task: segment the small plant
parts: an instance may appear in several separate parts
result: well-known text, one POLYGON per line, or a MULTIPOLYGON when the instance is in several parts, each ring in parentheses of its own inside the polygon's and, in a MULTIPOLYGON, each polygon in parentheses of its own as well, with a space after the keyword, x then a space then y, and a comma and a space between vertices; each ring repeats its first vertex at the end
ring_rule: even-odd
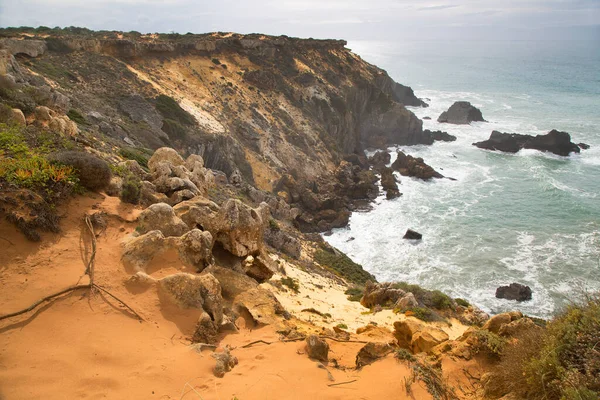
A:
POLYGON ((348 328, 348 327, 345 323, 341 323, 335 326, 340 329, 347 330, 348 328))
POLYGON ((137 161, 139 165, 147 169, 148 167, 148 161, 150 157, 153 153, 150 149, 141 149, 129 147, 122 147, 118 152, 120 156, 124 158, 129 160, 133 160, 137 161))
POLYGON ((124 202, 132 204, 138 204, 140 199, 141 193, 141 183, 139 179, 130 173, 124 178, 121 191, 119 198, 124 202))
POLYGON ((67 114, 68 117, 73 121, 79 124, 85 124, 86 122, 85 118, 78 110, 74 109, 70 109, 67 114))
POLYGON ((221 61, 217 58, 212 58, 212 60, 211 60, 213 64, 218 65, 222 64, 221 63, 221 61))
POLYGON ((281 228, 280 227, 278 223, 274 218, 270 218, 269 221, 269 226, 272 231, 280 231, 281 228))
POLYGON ((283 277, 285 278, 281 278, 281 283, 286 286, 296 293, 300 292, 299 291, 299 286, 298 282, 294 279, 290 277, 283 277))
POLYGON ((443 293, 438 290, 435 290, 431 292, 431 302, 433 307, 439 310, 449 309, 452 305, 452 301, 450 297, 443 293))
POLYGON ((454 298, 455 302, 460 306, 465 307, 469 307, 470 305, 470 303, 464 299, 460 298, 454 298))
POLYGON ((69 185, 75 188, 79 182, 74 167, 52 163, 42 156, 31 156, 26 158, 4 158, 0 159, 0 177, 11 183, 23 188, 51 190, 56 184, 69 185))
POLYGON ((407 349, 401 348, 395 352, 395 358, 399 360, 408 361, 414 361, 415 357, 407 349))
POLYGON ((477 353, 482 353, 488 355, 489 357, 499 359, 508 341, 498 335, 483 329, 479 329, 472 334, 476 341, 471 348, 477 353))
POLYGON ((351 301, 359 302, 361 299, 363 295, 363 289, 356 287, 351 287, 353 288, 348 288, 345 292, 346 295, 348 295, 348 300, 351 301))
POLYGON ((183 125, 195 125, 196 121, 194 117, 189 113, 183 109, 181 107, 172 97, 164 95, 160 95, 155 99, 156 103, 156 108, 162 115, 166 119, 170 119, 178 122, 183 125))
POLYGON ((421 307, 414 307, 409 309, 405 313, 406 315, 410 315, 425 322, 429 322, 441 320, 440 316, 433 311, 427 308, 421 307))

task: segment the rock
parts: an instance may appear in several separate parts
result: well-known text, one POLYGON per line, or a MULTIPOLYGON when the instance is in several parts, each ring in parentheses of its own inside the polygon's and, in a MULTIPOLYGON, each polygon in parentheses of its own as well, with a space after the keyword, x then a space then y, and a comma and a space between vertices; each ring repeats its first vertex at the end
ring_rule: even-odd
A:
POLYGON ((567 156, 572 152, 576 153, 580 153, 580 147, 571 141, 569 133, 552 130, 548 134, 535 136, 518 134, 504 133, 496 131, 492 132, 489 139, 485 141, 473 143, 476 147, 484 149, 515 153, 523 148, 528 149, 533 149, 546 152, 551 152, 558 155, 567 156))
POLYGON ((403 239, 417 240, 421 240, 422 238, 422 234, 410 229, 407 229, 407 230, 404 236, 403 235, 403 239))
POLYGON ((366 365, 370 364, 379 359, 384 357, 393 351, 393 348, 389 344, 385 343, 378 343, 370 342, 361 348, 357 354, 355 362, 356 368, 360 368, 366 365))
POLYGON ((543 329, 538 326, 529 318, 522 318, 515 320, 501 326, 498 332, 499 336, 510 337, 516 337, 525 332, 534 329, 543 329))
POLYGON ((328 358, 329 346, 325 340, 321 339, 315 335, 311 335, 306 338, 306 351, 309 357, 320 361, 327 362, 328 358))
POLYGON ((472 105, 468 102, 464 101, 457 101, 446 111, 439 116, 437 121, 441 123, 462 124, 469 124, 474 121, 478 121, 485 122, 482 115, 481 111, 472 105))
POLYGON ((569 133, 553 130, 545 135, 537 135, 524 144, 523 148, 530 149, 535 149, 540 151, 549 152, 563 156, 568 156, 571 152, 580 153, 580 148, 572 142, 569 133))
POLYGON ((377 151, 373 156, 369 157, 369 163, 377 168, 382 167, 380 166, 385 166, 391 162, 391 154, 387 151, 377 151))
POLYGON ((199 155, 195 154, 191 154, 185 161, 185 166, 189 171, 193 171, 198 168, 203 168, 204 166, 204 159, 199 155))
POLYGON ((389 200, 399 197, 401 194, 398 189, 397 183, 396 182, 396 178, 393 173, 392 169, 384 166, 380 168, 381 178, 381 184, 383 188, 386 192, 386 198, 389 200))
POLYGON ((410 293, 407 293, 402 297, 395 303, 394 308, 398 308, 402 310, 408 309, 419 306, 418 302, 415 297, 414 294, 409 292, 410 293))
POLYGON ((33 58, 37 57, 44 54, 47 49, 46 42, 42 40, 25 39, 9 38, 2 38, 0 41, 0 48, 4 48, 8 50, 12 55, 23 54, 33 58))
POLYGON ((428 180, 434 178, 444 178, 441 174, 436 171, 430 166, 425 163, 422 158, 415 158, 400 151, 398 151, 396 160, 392 164, 392 168, 404 176, 410 176, 425 180, 428 180))
POLYGON ((222 244, 225 249, 236 256, 243 257, 260 252, 263 246, 263 238, 266 220, 265 222, 262 217, 265 211, 268 213, 268 206, 264 202, 257 209, 253 209, 244 204, 240 200, 234 199, 228 199, 220 209, 216 218, 217 231, 214 235, 215 239, 222 244))
POLYGON ((135 176, 142 180, 146 180, 149 178, 149 174, 142 168, 136 160, 126 160, 119 163, 118 164, 119 167, 124 169, 135 176))
POLYGON ((284 313, 284 309, 275 296, 269 291, 260 287, 254 287, 254 288, 246 290, 235 297, 234 304, 236 308, 246 310, 253 319, 256 325, 270 325, 277 324, 279 321, 278 315, 282 315, 284 313))
POLYGON ((427 326, 422 329, 414 334, 411 341, 411 348, 413 353, 426 352, 430 351, 434 347, 444 342, 449 340, 449 336, 445 332, 440 329, 431 326, 427 326))
POLYGON ((369 281, 366 282, 363 296, 360 301, 361 305, 367 308, 371 308, 377 305, 384 306, 389 306, 394 304, 407 293, 400 289, 393 287, 393 283, 388 282, 380 283, 376 283, 369 281))
POLYGON ((161 290, 171 301, 171 302, 184 309, 191 308, 202 309, 209 314, 216 324, 220 325, 223 317, 223 300, 221 294, 221 287, 217 279, 212 274, 195 275, 187 273, 176 273, 165 277, 159 280, 159 285, 161 290))
POLYGON ((181 236, 190 229, 180 218, 176 216, 172 207, 165 203, 159 203, 157 204, 153 204, 141 213, 138 220, 139 224, 137 230, 141 233, 146 233, 153 230, 159 230, 166 236, 181 236))
POLYGON ((577 145, 580 149, 585 150, 589 149, 590 147, 590 145, 583 143, 578 143, 577 145))
POLYGON ((139 271, 144 271, 146 265, 158 254, 164 250, 164 242, 165 238, 162 232, 158 230, 153 230, 131 240, 125 244, 124 252, 122 258, 125 263, 131 265, 139 271))
POLYGON ((179 191, 175 192, 168 198, 167 202, 168 204, 173 206, 185 201, 192 199, 196 196, 193 192, 187 189, 184 189, 179 191))
POLYGON ((394 322, 394 335, 400 348, 411 349, 412 336, 423 329, 423 324, 412 319, 406 319, 408 320, 394 322))
POLYGON ((496 298, 502 298, 510 300, 524 301, 531 300, 532 296, 532 291, 529 286, 527 286, 517 283, 512 283, 508 286, 502 286, 497 288, 495 295, 496 298))
POLYGON ((26 125, 26 121, 25 117, 23 113, 20 109, 11 109, 10 111, 9 122, 11 122, 17 124, 21 126, 25 126, 26 125))
POLYGON ((301 252, 302 247, 300 242, 295 238, 289 235, 282 230, 267 229, 264 234, 264 238, 265 242, 274 248, 295 259, 300 258, 301 252))
POLYGON ((489 320, 490 316, 482 310, 477 307, 470 305, 459 317, 460 321, 468 325, 472 325, 481 326, 488 320, 489 320))
POLYGON ((421 119, 425 120, 431 120, 431 117, 427 116, 426 116, 421 119))
POLYGON ((157 203, 166 203, 170 200, 168 198, 165 194, 156 192, 156 186, 152 183, 148 181, 142 181, 141 185, 140 194, 140 203, 146 206, 150 206, 157 203))
POLYGON ((122 178, 118 176, 112 176, 110 181, 106 189, 105 188, 105 193, 109 196, 114 197, 118 197, 121 193, 122 188, 123 184, 123 178, 122 178))
POLYGON ((216 364, 213 370, 214 375, 217 377, 224 377, 225 373, 231 371, 238 363, 238 359, 230 353, 231 348, 227 345, 221 353, 214 352, 210 355, 216 360, 216 364))
POLYGON ((244 260, 243 267, 245 273, 259 282, 264 282, 270 279, 273 275, 276 269, 273 265, 268 255, 264 254, 265 255, 258 255, 255 257, 249 256, 244 260))
POLYGON ((228 269, 212 265, 203 270, 202 274, 206 274, 209 273, 215 277, 220 283, 223 297, 229 300, 233 300, 237 296, 244 292, 258 287, 258 283, 253 279, 244 274, 228 269))
POLYGON ((240 187, 243 181, 243 180, 242 176, 239 170, 236 169, 236 170, 232 172, 232 173, 229 177, 229 181, 232 185, 240 187))
POLYGON ((446 132, 437 130, 437 131, 424 130, 424 134, 428 134, 431 135, 432 141, 444 141, 449 142, 456 141, 456 136, 451 135, 446 132))
POLYGON ((195 267, 198 272, 215 263, 212 253, 213 243, 213 238, 210 232, 197 229, 193 229, 181 236, 178 248, 179 256, 182 262, 186 265, 195 267))
POLYGON ((163 162, 167 162, 174 166, 183 165, 185 161, 183 159, 173 148, 163 147, 156 150, 152 156, 148 161, 148 166, 151 173, 154 173, 156 169, 158 163, 163 162))
POLYGON ((513 321, 519 319, 518 314, 502 313, 496 315, 492 317, 483 325, 482 329, 490 331, 490 332, 498 334, 503 325, 508 324, 513 321))
POLYGON ((192 227, 200 227, 201 230, 210 230, 214 238, 217 231, 217 220, 220 207, 215 203, 203 197, 199 196, 190 200, 179 203, 173 208, 176 215, 191 228, 192 227))
POLYGON ((53 114, 53 113, 48 107, 42 106, 37 106, 34 111, 34 116, 35 114, 36 121, 49 123, 52 118, 53 114))
POLYGON ((212 319, 208 313, 203 312, 200 317, 197 324, 194 332, 192 336, 192 342, 194 343, 217 344, 218 338, 219 326, 212 319))

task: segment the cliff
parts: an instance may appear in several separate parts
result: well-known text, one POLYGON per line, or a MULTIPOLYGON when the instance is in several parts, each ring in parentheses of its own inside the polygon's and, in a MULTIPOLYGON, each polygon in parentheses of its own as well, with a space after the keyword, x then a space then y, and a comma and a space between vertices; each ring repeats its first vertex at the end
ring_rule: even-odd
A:
MULTIPOLYGON (((215 33, 199 35, 147 35, 67 29, 28 33, 7 29, 0 32, 3 72, 13 86, 9 93, 2 91, 2 102, 29 117, 40 104, 60 113, 81 116, 77 120, 80 137, 92 147, 109 154, 122 147, 140 150, 169 146, 185 154, 198 154, 204 157, 207 167, 221 171, 228 177, 239 175, 248 183, 268 191, 273 190, 282 178, 292 176, 296 181, 314 186, 325 182, 321 195, 331 189, 335 180, 334 172, 344 158, 360 156, 366 147, 383 147, 393 144, 409 145, 429 142, 422 130, 422 122, 403 105, 426 106, 410 89, 395 82, 383 70, 368 63, 345 47, 346 41, 215 33), (179 106, 185 113, 178 113, 179 106)), ((351 208, 352 197, 345 196, 342 208, 351 208)), ((363 190, 354 197, 369 198, 368 191, 363 190)))

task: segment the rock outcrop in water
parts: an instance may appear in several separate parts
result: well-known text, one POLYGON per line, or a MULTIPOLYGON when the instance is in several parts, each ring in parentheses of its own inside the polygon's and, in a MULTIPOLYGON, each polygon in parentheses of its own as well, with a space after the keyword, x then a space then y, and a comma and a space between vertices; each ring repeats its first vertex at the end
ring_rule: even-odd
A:
POLYGON ((522 149, 533 149, 545 152, 551 152, 558 155, 567 156, 571 153, 580 153, 580 146, 572 142, 569 133, 555 130, 551 130, 548 134, 535 136, 518 134, 504 133, 493 131, 488 140, 472 144, 477 147, 489 150, 496 150, 506 152, 515 153, 522 149))
POLYGON ((484 122, 485 121, 480 110, 473 106, 470 102, 464 101, 457 101, 446 111, 439 116, 437 121, 441 123, 462 124, 468 124, 479 121, 484 122))
POLYGON ((418 158, 408 155, 401 151, 398 151, 397 158, 392 165, 392 169, 399 171, 401 175, 414 177, 425 180, 429 180, 433 178, 443 178, 444 176, 425 163, 422 158, 418 158))
POLYGON ((517 283, 511 283, 510 285, 498 287, 495 294, 496 298, 501 298, 511 300, 524 301, 531 300, 532 296, 532 291, 530 287, 517 283))

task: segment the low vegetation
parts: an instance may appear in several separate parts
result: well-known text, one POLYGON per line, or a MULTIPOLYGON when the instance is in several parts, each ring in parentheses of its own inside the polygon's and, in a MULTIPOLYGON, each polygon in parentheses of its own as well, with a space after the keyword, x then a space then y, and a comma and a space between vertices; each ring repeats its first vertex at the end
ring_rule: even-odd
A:
POLYGON ((453 300, 447 295, 438 290, 428 290, 421 287, 419 285, 411 284, 404 282, 398 282, 393 285, 395 288, 404 290, 405 292, 409 292, 413 294, 418 302, 424 306, 429 308, 433 308, 439 310, 444 310, 452 308, 453 300))
POLYGON ((285 278, 281 278, 281 281, 282 285, 286 286, 296 293, 300 292, 299 291, 299 286, 298 282, 294 279, 290 277, 283 277, 285 278))
POLYGON ((177 122, 183 125, 194 125, 196 122, 194 117, 189 113, 180 107, 180 106, 172 97, 164 95, 159 95, 156 99, 156 108, 162 115, 165 119, 169 119, 177 122))
POLYGON ((109 165, 104 161, 88 153, 81 151, 64 151, 52 155, 51 158, 55 162, 72 167, 78 174, 80 184, 86 188, 92 190, 99 190, 108 186, 112 174, 109 165))
POLYGON ((346 295, 348 295, 348 300, 351 301, 359 302, 363 295, 364 291, 365 290, 357 287, 351 287, 353 288, 348 288, 345 292, 346 295))
POLYGON ((500 397, 507 393, 513 393, 516 397, 538 400, 595 400, 599 398, 600 390, 600 293, 586 297, 585 301, 571 305, 547 324, 546 328, 530 329, 520 333, 514 341, 504 347, 500 360, 493 371, 492 378, 486 386, 486 392, 490 395, 500 397))
POLYGON ((322 266, 330 269, 342 277, 355 284, 364 285, 369 280, 375 280, 375 278, 369 273, 363 269, 361 265, 356 263, 343 253, 336 250, 332 252, 328 250, 318 249, 314 254, 314 259, 322 266))
POLYGON ((129 160, 133 160, 137 161, 139 165, 146 169, 148 168, 148 161, 152 154, 153 154, 152 150, 148 149, 143 149, 131 147, 123 147, 118 150, 119 155, 125 159, 129 160))

